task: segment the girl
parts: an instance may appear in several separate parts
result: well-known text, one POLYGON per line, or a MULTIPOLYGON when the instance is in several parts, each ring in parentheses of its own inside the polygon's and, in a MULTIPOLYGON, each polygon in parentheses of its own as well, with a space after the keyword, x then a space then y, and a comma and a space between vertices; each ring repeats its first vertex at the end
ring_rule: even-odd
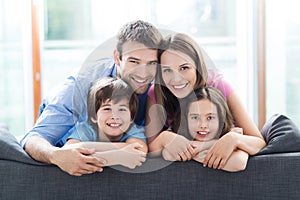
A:
POLYGON ((222 76, 207 68, 205 60, 200 48, 194 40, 188 36, 184 34, 177 33, 172 36, 167 37, 163 43, 159 57, 160 66, 158 68, 155 86, 151 88, 148 93, 147 115, 146 122, 146 136, 148 140, 150 152, 155 155, 159 155, 163 149, 167 148, 174 159, 184 161, 192 159, 194 155, 194 150, 189 140, 182 136, 167 130, 174 118, 176 110, 180 109, 180 105, 179 100, 185 99, 192 90, 205 87, 206 85, 214 87, 223 93, 235 121, 235 125, 242 128, 244 133, 243 135, 235 132, 230 132, 211 144, 209 151, 205 157, 203 162, 204 166, 219 168, 223 168, 228 159, 233 152, 238 149, 242 150, 251 155, 253 155, 260 151, 266 144, 258 129, 247 113, 237 95, 229 83, 224 80, 222 76))
MULTIPOLYGON (((242 129, 238 128, 233 128, 233 118, 227 105, 226 101, 221 93, 216 89, 212 87, 205 87, 202 89, 197 89, 190 94, 186 99, 181 111, 177 112, 173 123, 172 130, 173 131, 185 136, 190 140, 194 140, 193 145, 196 153, 193 157, 194 160, 203 163, 203 159, 209 150, 202 150, 198 153, 196 149, 202 149, 206 142, 216 140, 229 132, 233 131, 242 134, 242 129)), ((225 165, 221 169, 232 172, 237 171, 244 170, 247 164, 248 156, 249 155, 245 152, 238 149, 233 151, 225 165)), ((166 148, 162 153, 165 159, 172 159, 172 157, 168 158, 169 154, 166 148)))

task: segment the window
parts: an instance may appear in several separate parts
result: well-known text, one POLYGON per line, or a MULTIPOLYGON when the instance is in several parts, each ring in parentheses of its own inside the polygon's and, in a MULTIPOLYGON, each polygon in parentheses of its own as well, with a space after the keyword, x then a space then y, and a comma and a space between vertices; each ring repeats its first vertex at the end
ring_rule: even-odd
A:
POLYGON ((79 1, 72 1, 72 5, 65 7, 60 5, 69 5, 71 0, 53 0, 51 1, 44 1, 44 32, 45 38, 43 42, 42 57, 42 66, 43 94, 50 89, 57 83, 64 79, 69 72, 73 69, 79 67, 90 52, 103 42, 114 36, 122 25, 132 20, 141 19, 152 23, 161 29, 173 30, 186 33, 194 37, 213 60, 220 71, 225 74, 226 78, 232 82, 241 96, 250 113, 254 113, 253 97, 249 98, 253 93, 253 88, 247 87, 253 83, 253 73, 251 72, 253 64, 247 61, 252 60, 253 49, 249 47, 249 42, 253 39, 248 33, 253 31, 252 19, 253 15, 253 7, 251 1, 246 1, 249 3, 241 3, 235 0, 200 0, 180 1, 166 0, 162 1, 156 0, 132 0, 120 1, 114 0, 103 2, 95 0, 79 1), (173 8, 168 8, 171 4, 173 8))
MULTIPOLYGON (((255 56, 254 19, 255 1, 221 0, 193 0, 187 1, 161 0, 112 0, 108 1, 90 0, 41 0, 32 2, 38 3, 40 32, 42 96, 46 96, 50 90, 66 78, 70 72, 78 68, 92 51, 101 44, 114 36, 122 25, 131 20, 140 19, 151 22, 160 29, 174 30, 187 33, 195 38, 213 60, 220 71, 224 73, 226 78, 231 81, 242 98, 248 110, 255 120, 257 119, 255 111, 256 107, 255 68, 255 56)), ((7 123, 15 135, 23 134, 25 129, 33 125, 32 75, 31 42, 31 27, 30 2, 19 0, 1 0, 0 5, 0 59, 1 82, 0 89, 1 95, 6 97, 0 100, 1 111, 0 116, 1 122, 7 123), (23 9, 16 10, 16 4, 23 9)), ((296 31, 290 26, 290 32, 296 31)), ((294 50, 290 47, 289 52, 294 50)))
POLYGON ((266 38, 267 46, 266 44, 267 80, 267 117, 269 117, 275 113, 281 113, 286 114, 294 120, 300 128, 300 82, 299 76, 300 72, 299 64, 300 60, 299 54, 300 48, 300 14, 298 10, 300 3, 296 0, 266 0, 266 38))
POLYGON ((26 4, 25 1, 19 0, 2 0, 0 3, 0 75, 0 92, 1 96, 0 101, 0 123, 4 123, 7 124, 11 132, 16 135, 24 134, 25 126, 27 120, 25 117, 25 113, 30 116, 32 113, 32 107, 27 107, 26 104, 29 104, 32 92, 28 89, 32 87, 29 80, 31 75, 29 69, 31 57, 30 21, 30 5, 26 4))

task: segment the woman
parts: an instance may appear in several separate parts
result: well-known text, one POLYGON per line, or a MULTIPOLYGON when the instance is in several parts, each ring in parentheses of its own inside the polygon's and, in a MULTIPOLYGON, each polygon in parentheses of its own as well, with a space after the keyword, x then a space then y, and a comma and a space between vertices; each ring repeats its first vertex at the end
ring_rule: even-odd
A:
POLYGON ((250 155, 253 155, 260 151, 266 144, 257 127, 248 115, 239 98, 229 83, 226 82, 220 74, 216 74, 213 70, 208 70, 207 66, 200 48, 194 40, 187 35, 178 33, 168 37, 163 43, 159 57, 160 66, 157 73, 155 86, 150 89, 148 95, 146 125, 145 127, 148 140, 150 153, 156 155, 161 154, 162 150, 166 149, 174 159, 184 161, 192 159, 196 153, 191 141, 182 136, 168 130, 173 120, 177 110, 180 109, 180 100, 186 98, 191 91, 198 88, 202 88, 208 85, 216 88, 224 95, 235 122, 236 126, 242 128, 244 134, 234 132, 230 132, 216 141, 206 142, 202 149, 210 148, 203 162, 203 166, 218 168, 222 168, 235 150, 239 149, 244 151, 250 155))

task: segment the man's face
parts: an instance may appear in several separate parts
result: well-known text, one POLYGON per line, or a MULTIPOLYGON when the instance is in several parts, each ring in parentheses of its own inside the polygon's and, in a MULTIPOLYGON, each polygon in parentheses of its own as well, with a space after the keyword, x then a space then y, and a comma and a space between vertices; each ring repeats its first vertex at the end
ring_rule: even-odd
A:
POLYGON ((156 69, 158 61, 157 56, 157 50, 150 49, 142 44, 137 42, 128 42, 123 45, 122 61, 118 57, 115 52, 115 59, 116 63, 120 68, 120 74, 121 78, 129 84, 134 90, 137 94, 141 94, 145 93, 148 88, 150 83, 152 82, 154 78, 156 73, 156 69))

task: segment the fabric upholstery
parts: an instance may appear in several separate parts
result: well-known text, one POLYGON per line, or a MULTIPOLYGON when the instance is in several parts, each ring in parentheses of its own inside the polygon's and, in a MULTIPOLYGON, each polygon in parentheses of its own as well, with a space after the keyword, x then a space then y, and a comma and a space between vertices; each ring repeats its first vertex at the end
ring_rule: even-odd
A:
POLYGON ((55 166, 43 166, 24 164, 19 162, 3 160, 0 161, 0 199, 65 199, 110 199, 165 199, 244 199, 268 199, 272 200, 281 199, 300 199, 300 193, 299 189, 300 177, 299 169, 300 163, 300 153, 288 153, 284 154, 265 155, 250 157, 247 168, 244 172, 232 173, 202 167, 198 162, 190 161, 185 163, 175 162, 161 169, 146 173, 135 173, 125 172, 111 168, 105 168, 104 172, 87 175, 80 177, 73 177, 63 172, 55 166))
POLYGON ((232 173, 203 167, 202 165, 194 161, 184 162, 169 162, 165 161, 160 158, 149 158, 142 166, 132 170, 121 167, 106 167, 103 172, 79 177, 72 176, 62 171, 58 167, 51 165, 43 165, 31 159, 22 149, 15 138, 4 128, 0 128, 0 199, 11 200, 21 199, 24 200, 45 200, 49 199, 63 200, 67 199, 78 200, 86 199, 90 200, 97 199, 107 200, 116 199, 126 200, 145 199, 163 200, 174 199, 190 200, 197 199, 222 199, 263 200, 300 199, 300 175, 299 171, 300 161, 300 152, 275 154, 259 155, 250 157, 245 171, 232 173))
POLYGON ((267 121, 261 131, 262 134, 264 138, 267 143, 267 146, 260 151, 259 154, 281 153, 292 152, 300 152, 300 132, 298 128, 293 122, 291 119, 284 115, 279 114, 275 114, 267 121))
POLYGON ((4 125, 0 125, 0 159, 3 160, 11 160, 24 163, 40 165, 44 165, 44 164, 37 162, 30 157, 22 148, 16 138, 9 132, 8 128, 4 125))

